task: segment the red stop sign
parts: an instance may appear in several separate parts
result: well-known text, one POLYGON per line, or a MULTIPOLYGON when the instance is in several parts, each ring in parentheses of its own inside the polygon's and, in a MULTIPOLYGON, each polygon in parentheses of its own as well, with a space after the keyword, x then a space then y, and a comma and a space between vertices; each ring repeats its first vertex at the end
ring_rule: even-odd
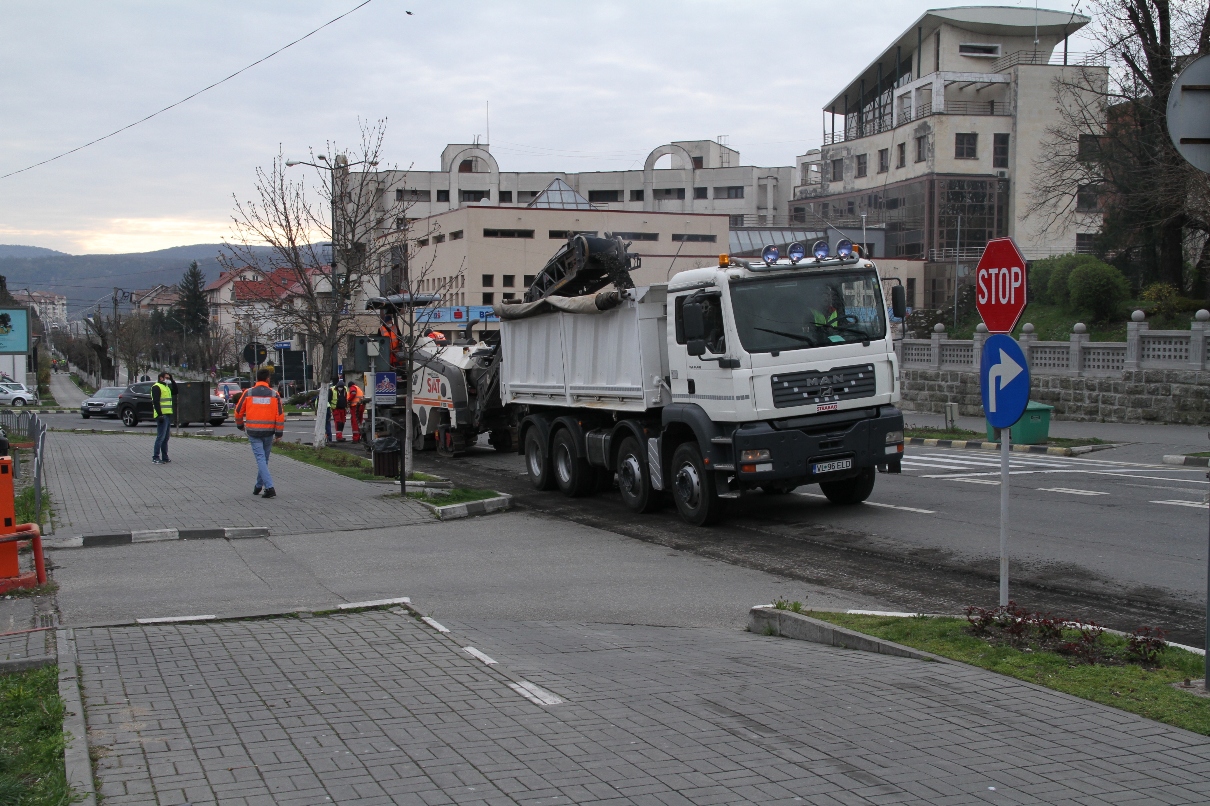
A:
POLYGON ((976 301, 978 310, 990 333, 1008 333, 1014 328, 1026 305, 1026 262, 1010 238, 998 238, 988 242, 976 269, 976 301))

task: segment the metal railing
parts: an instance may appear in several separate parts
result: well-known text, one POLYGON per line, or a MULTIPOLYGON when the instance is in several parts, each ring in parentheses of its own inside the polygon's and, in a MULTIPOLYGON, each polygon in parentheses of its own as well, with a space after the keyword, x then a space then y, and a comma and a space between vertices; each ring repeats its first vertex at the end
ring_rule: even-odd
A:
MULTIPOLYGON (((1039 51, 1019 51, 1005 55, 993 62, 991 68, 991 72, 1001 72, 1014 66, 1021 65, 1037 65, 1064 66, 1064 54, 1062 49, 1056 49, 1053 54, 1039 51)), ((1093 52, 1067 52, 1066 57, 1066 66, 1106 66, 1106 58, 1103 53, 1093 52)))
MULTIPOLYGON (((41 527, 42 480, 45 457, 45 448, 47 427, 36 412, 26 411, 0 410, 0 426, 10 441, 33 442, 33 477, 35 522, 41 527)), ((13 454, 13 471, 14 479, 19 478, 21 474, 21 465, 18 454, 13 454)))

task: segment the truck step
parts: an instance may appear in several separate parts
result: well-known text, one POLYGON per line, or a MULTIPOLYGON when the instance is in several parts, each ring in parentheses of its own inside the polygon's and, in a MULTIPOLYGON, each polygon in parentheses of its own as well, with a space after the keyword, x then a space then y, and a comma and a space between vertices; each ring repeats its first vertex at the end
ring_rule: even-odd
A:
POLYGON ((732 438, 728 437, 720 436, 711 438, 711 443, 719 445, 732 445, 732 438))
POLYGON ((734 464, 723 464, 714 464, 713 466, 714 470, 722 472, 724 471, 729 472, 734 472, 735 468, 734 464))

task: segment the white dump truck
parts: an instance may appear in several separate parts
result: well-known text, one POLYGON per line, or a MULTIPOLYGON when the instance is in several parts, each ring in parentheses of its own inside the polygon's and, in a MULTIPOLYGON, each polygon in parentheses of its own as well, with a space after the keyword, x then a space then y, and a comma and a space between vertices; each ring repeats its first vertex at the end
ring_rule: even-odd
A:
MULTIPOLYGON (((720 518, 725 500, 755 489, 779 495, 816 482, 831 502, 855 504, 870 496, 878 471, 899 472, 904 443, 898 370, 883 286, 873 262, 854 254, 851 243, 839 241, 835 257, 821 240, 810 257, 799 244, 790 245, 786 259, 770 246, 759 261, 746 261, 720 256, 718 266, 681 271, 665 284, 625 287, 574 296, 548 296, 496 308, 502 320, 497 360, 499 398, 534 487, 582 497, 617 482, 626 506, 639 513, 653 510, 669 492, 684 520, 702 526, 720 518)), ((891 305, 896 317, 903 317, 903 289, 892 285, 891 305)))

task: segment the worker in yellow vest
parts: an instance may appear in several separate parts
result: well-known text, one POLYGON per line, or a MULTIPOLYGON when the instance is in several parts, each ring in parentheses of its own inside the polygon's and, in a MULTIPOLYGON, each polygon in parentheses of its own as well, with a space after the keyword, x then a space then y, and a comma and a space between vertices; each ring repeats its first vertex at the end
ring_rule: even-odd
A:
POLYGON ((170 372, 160 372, 157 382, 151 388, 153 416, 157 425, 157 434, 154 446, 153 457, 153 463, 159 464, 170 463, 167 450, 174 410, 174 401, 176 393, 176 384, 170 372))

